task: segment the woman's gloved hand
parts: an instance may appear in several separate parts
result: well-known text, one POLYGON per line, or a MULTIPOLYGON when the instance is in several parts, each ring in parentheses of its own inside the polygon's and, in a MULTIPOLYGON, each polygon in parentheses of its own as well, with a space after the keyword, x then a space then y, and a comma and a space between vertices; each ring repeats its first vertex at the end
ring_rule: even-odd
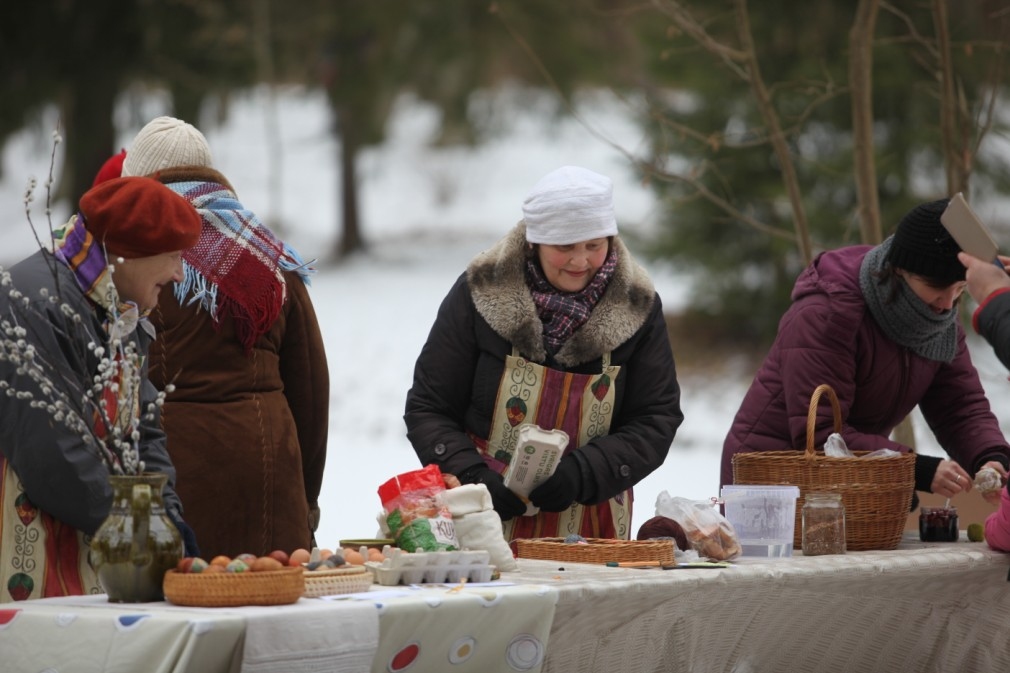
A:
POLYGON ((577 459, 572 454, 563 457, 553 475, 530 493, 530 500, 533 505, 545 511, 552 512, 560 512, 570 507, 576 500, 581 490, 582 484, 582 473, 577 459))
POLYGON ((526 505, 520 497, 504 485, 503 477, 493 470, 485 465, 479 465, 463 471, 457 477, 461 483, 483 484, 487 487, 492 499, 493 507, 503 522, 526 513, 526 505))

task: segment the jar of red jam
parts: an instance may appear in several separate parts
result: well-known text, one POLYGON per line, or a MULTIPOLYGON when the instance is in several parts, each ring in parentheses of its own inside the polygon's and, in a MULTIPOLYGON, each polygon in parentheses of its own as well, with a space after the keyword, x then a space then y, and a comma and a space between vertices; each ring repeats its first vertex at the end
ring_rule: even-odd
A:
POLYGON ((958 540, 959 532, 957 508, 952 506, 940 507, 932 507, 922 506, 920 510, 919 525, 920 539, 925 542, 954 542, 958 540))

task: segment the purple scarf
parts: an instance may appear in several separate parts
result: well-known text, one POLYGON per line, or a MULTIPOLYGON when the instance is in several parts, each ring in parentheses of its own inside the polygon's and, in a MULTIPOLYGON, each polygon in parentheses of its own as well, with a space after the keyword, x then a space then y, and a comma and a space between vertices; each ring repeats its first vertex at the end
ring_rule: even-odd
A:
POLYGON ((605 261, 585 288, 577 292, 562 292, 549 283, 536 260, 532 258, 527 260, 526 275, 528 285, 539 316, 543 324, 545 349, 553 356, 572 334, 588 320, 593 309, 606 290, 617 264, 615 251, 612 245, 605 261))

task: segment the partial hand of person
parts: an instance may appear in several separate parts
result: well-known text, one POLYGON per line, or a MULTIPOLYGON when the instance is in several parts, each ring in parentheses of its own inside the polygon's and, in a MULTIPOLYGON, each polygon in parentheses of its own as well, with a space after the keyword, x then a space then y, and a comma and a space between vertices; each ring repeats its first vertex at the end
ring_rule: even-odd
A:
POLYGON ((560 462, 553 475, 530 493, 530 500, 533 505, 546 512, 560 512, 570 507, 575 501, 581 489, 582 483, 581 470, 576 458, 571 455, 566 455, 560 462))
MULTIPOLYGON (((966 273, 967 291, 976 302, 981 304, 995 291, 1006 288, 1010 288, 1010 276, 1007 275, 1007 271, 988 261, 982 260, 961 251, 958 255, 959 261, 966 267, 966 273)), ((998 258, 1005 268, 1010 269, 1010 257, 1000 255, 998 258)))
POLYGON ((483 484, 487 487, 492 499, 492 506, 503 522, 526 513, 526 505, 518 495, 505 486, 502 476, 490 468, 484 465, 480 465, 463 471, 458 477, 461 483, 483 484))
POLYGON ((195 533, 191 527, 183 520, 175 510, 168 510, 166 513, 179 532, 184 545, 184 557, 196 557, 200 556, 200 550, 197 542, 195 533))
MULTIPOLYGON (((999 461, 990 461, 985 464, 979 469, 991 468, 997 471, 1005 488, 1007 486, 1007 470, 999 461)), ((998 506, 1000 503, 1002 489, 983 494, 983 499, 990 504, 998 506)))
POLYGON ((973 479, 959 464, 950 460, 942 460, 938 465, 931 484, 931 492, 949 498, 961 493, 970 491, 973 486, 973 479))

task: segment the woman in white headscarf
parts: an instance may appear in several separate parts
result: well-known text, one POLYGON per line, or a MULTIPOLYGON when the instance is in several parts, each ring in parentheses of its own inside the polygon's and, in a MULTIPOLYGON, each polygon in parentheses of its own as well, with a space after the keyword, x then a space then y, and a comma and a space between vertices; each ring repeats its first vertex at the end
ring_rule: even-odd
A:
POLYGON ((464 483, 485 483, 504 523, 506 539, 570 535, 629 539, 632 510, 632 487, 663 463, 682 419, 674 361, 659 297, 645 271, 634 260, 618 236, 610 179, 583 168, 565 166, 543 177, 523 202, 523 220, 491 249, 477 256, 448 292, 416 364, 413 385, 407 395, 405 419, 411 443, 423 464, 435 464, 464 483), (519 426, 529 423, 566 432, 570 440, 554 475, 531 492, 529 500, 540 512, 526 517, 526 503, 504 485, 502 475, 514 456, 519 426))

